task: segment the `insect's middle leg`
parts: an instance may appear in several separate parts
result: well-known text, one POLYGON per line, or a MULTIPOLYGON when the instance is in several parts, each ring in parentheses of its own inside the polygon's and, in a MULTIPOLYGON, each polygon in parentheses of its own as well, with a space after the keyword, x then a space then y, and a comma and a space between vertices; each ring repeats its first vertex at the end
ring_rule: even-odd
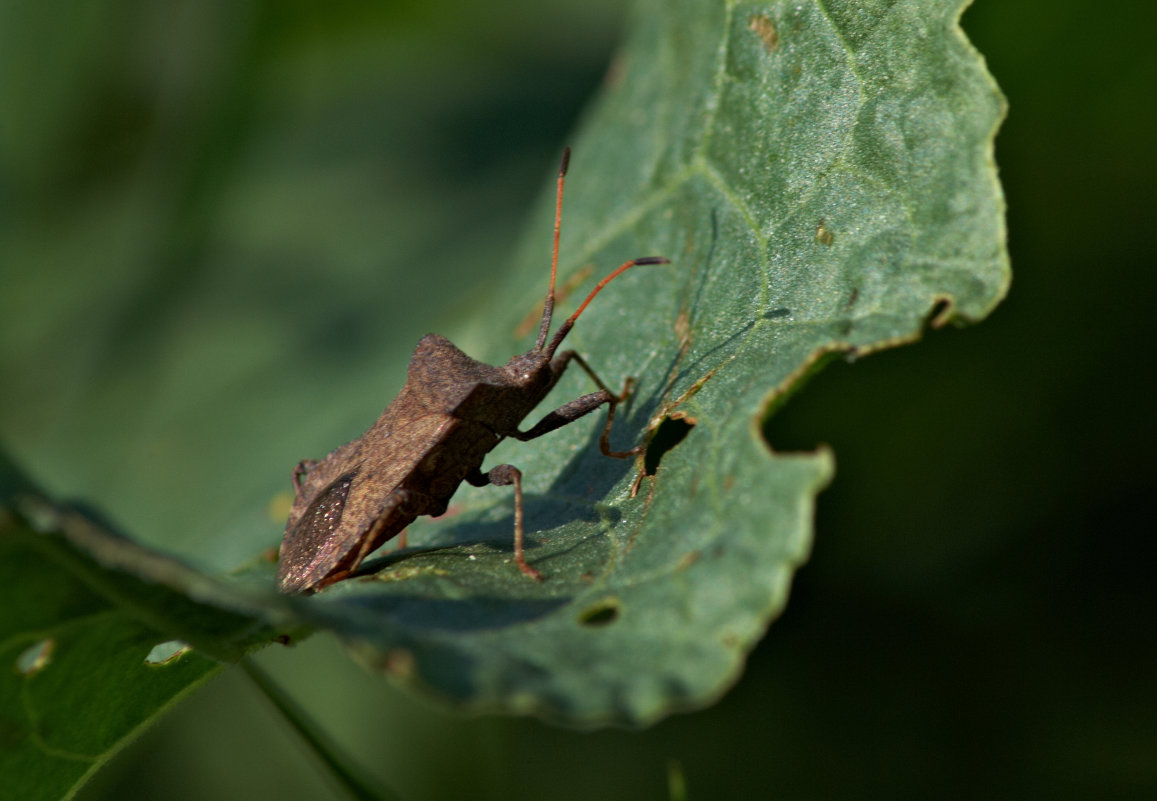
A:
POLYGON ((551 363, 551 371, 557 379, 571 360, 575 361, 601 389, 597 392, 587 394, 565 404, 542 418, 536 425, 526 432, 517 431, 509 435, 519 440, 525 441, 536 438, 575 421, 603 405, 608 404, 608 416, 599 440, 600 451, 607 456, 615 458, 630 458, 643 451, 643 446, 638 446, 625 451, 611 450, 609 439, 617 405, 623 402, 630 396, 634 383, 632 378, 627 378, 622 391, 617 395, 610 390, 577 352, 570 350, 559 354, 551 363))
POLYGON ((514 485, 515 493, 514 526, 514 562, 524 574, 535 580, 543 580, 542 574, 526 562, 523 550, 523 517, 522 474, 515 466, 507 464, 503 464, 495 467, 486 473, 475 467, 464 479, 473 486, 484 486, 488 484, 499 486, 514 485))

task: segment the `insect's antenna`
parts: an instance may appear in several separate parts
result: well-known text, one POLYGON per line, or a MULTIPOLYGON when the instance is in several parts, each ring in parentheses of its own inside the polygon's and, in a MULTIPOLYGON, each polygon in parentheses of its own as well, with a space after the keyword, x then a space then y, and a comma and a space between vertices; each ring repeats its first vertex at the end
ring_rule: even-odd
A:
POLYGON ((570 158, 570 148, 566 147, 563 153, 557 181, 557 194, 550 282, 549 290, 545 299, 543 315, 540 330, 535 349, 541 351, 546 341, 550 326, 555 302, 555 293, 559 248, 563 194, 565 178, 570 158))
POLYGON ((559 346, 582 312, 598 293, 615 278, 633 266, 663 264, 669 264, 669 260, 663 257, 642 257, 626 262, 600 281, 574 313, 561 325, 545 351, 548 358, 552 357, 559 346))

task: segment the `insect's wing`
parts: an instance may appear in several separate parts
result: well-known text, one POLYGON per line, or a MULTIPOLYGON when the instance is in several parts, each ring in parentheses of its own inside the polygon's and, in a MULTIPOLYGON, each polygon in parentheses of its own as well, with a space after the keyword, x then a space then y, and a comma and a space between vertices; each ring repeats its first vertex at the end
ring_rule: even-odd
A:
POLYGON ((295 593, 307 591, 332 572, 351 548, 350 544, 338 540, 334 535, 340 526, 345 508, 357 470, 338 477, 314 499, 304 513, 286 533, 280 551, 278 583, 282 592, 295 593))

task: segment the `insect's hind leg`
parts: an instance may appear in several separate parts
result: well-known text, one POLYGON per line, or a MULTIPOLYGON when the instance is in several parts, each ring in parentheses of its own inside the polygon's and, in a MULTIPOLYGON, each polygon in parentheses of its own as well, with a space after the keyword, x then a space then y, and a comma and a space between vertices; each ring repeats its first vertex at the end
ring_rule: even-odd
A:
POLYGON ((302 481, 321 461, 313 459, 302 459, 294 469, 292 475, 292 482, 296 496, 301 494, 302 490, 302 481))
POLYGON ((526 562, 523 549, 523 510, 522 473, 511 464, 503 464, 495 467, 486 473, 476 468, 464 478, 471 485, 480 487, 489 484, 497 486, 507 486, 513 484, 515 491, 514 528, 514 561, 522 573, 535 580, 540 581, 544 578, 541 573, 526 562))

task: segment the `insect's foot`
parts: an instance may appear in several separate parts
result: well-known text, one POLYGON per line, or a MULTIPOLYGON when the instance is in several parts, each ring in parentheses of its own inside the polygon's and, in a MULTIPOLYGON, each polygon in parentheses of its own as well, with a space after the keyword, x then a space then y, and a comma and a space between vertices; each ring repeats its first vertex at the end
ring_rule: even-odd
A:
POLYGON ((544 577, 541 572, 530 566, 521 556, 515 559, 516 563, 523 574, 536 581, 543 581, 544 577))

